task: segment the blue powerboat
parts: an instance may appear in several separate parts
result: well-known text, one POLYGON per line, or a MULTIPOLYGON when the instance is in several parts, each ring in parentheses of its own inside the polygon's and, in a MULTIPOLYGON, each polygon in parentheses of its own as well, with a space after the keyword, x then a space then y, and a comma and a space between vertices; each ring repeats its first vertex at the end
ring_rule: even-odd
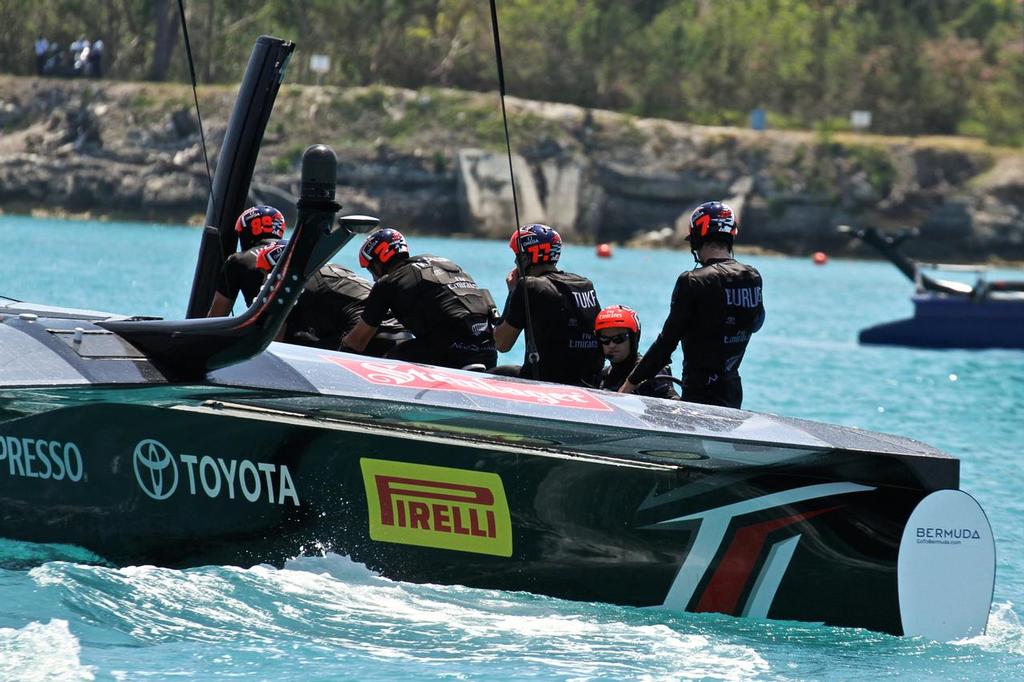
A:
POLYGON ((1024 281, 988 281, 984 276, 984 269, 971 266, 928 264, 913 261, 899 250, 899 245, 915 233, 909 230, 896 235, 887 235, 874 228, 856 230, 846 229, 849 233, 875 248, 900 269, 915 285, 913 317, 872 326, 860 332, 859 341, 864 344, 894 345, 929 348, 987 349, 992 348, 1024 349, 1024 281), (977 281, 973 284, 952 280, 936 279, 924 273, 928 269, 977 273, 977 281))

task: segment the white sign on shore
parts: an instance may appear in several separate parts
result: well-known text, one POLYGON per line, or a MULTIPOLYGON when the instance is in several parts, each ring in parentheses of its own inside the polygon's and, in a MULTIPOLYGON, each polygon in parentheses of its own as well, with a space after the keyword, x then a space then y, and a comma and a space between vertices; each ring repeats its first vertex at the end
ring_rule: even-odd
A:
POLYGON ((872 114, 870 111, 860 110, 853 110, 850 115, 850 122, 852 127, 856 130, 865 130, 871 126, 872 114))
POLYGON ((318 54, 314 54, 310 56, 309 65, 310 70, 319 74, 323 74, 328 72, 330 68, 330 59, 328 55, 318 54))

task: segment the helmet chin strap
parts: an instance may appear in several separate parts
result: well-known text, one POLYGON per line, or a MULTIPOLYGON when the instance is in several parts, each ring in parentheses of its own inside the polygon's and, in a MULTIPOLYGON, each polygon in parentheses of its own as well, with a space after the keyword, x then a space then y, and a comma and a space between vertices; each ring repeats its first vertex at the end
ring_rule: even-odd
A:
POLYGON ((688 242, 690 246, 690 250, 694 260, 695 264, 699 265, 703 265, 703 264, 699 255, 699 251, 705 242, 702 237, 691 229, 688 239, 688 242))
MULTIPOLYGON (((709 240, 707 241, 702 241, 699 246, 694 246, 691 240, 691 252, 693 255, 695 263, 701 266, 705 266, 699 252, 708 244, 721 244, 725 249, 728 257, 732 257, 733 250, 733 246, 727 242, 720 240, 709 240)), ((716 252, 712 254, 712 258, 716 257, 717 253, 717 249, 716 252)))

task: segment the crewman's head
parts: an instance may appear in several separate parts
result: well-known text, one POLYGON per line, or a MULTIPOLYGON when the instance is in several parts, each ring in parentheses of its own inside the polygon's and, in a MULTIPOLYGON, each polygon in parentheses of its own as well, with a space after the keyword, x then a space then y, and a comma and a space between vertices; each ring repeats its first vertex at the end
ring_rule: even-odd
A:
POLYGON ((549 226, 541 224, 527 224, 514 231, 509 241, 509 247, 516 255, 517 266, 525 270, 532 266, 545 264, 556 265, 560 257, 562 245, 562 241, 558 232, 549 226))
POLYGON ((737 225, 734 211, 726 204, 719 201, 711 201, 700 204, 690 215, 688 240, 695 256, 706 243, 717 241, 723 243, 731 250, 737 233, 737 225))
POLYGON ((387 272, 398 262, 409 256, 408 246, 404 236, 397 230, 390 228, 380 228, 369 234, 359 251, 359 260, 360 266, 369 270, 375 281, 387 272))
POLYGON ((602 309, 595 319, 595 331, 605 357, 613 364, 629 361, 637 354, 641 330, 640 320, 636 312, 626 306, 616 305, 602 309))
POLYGON ((274 238, 279 239, 283 238, 286 227, 285 219, 281 212, 272 206, 264 205, 258 205, 247 209, 236 219, 235 230, 238 234, 242 250, 248 249, 260 240, 274 238))

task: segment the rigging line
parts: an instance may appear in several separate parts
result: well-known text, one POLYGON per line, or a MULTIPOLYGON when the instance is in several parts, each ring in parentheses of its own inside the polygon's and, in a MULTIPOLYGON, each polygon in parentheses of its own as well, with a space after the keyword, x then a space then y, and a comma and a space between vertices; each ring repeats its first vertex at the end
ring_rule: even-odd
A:
MULTIPOLYGON (((197 79, 188 31, 184 4, 184 0, 178 0, 178 4, 185 48, 188 62, 196 112, 208 183, 210 200, 212 204, 216 205, 216 201, 208 152, 198 99, 197 88, 197 79)), ((227 289, 227 277, 223 265, 227 258, 224 247, 223 241, 219 236, 216 241, 222 267, 219 275, 227 289)))
POLYGON ((213 194, 213 185, 209 159, 197 93, 197 79, 187 26, 185 10, 184 4, 184 0, 178 0, 181 21, 184 41, 190 73, 196 111, 207 176, 211 197, 213 194))
POLYGON ((505 99, 506 92, 496 5, 496 0, 490 0, 490 8, 499 85, 499 91, 513 199, 516 241, 516 263, 522 287, 525 323, 526 358, 533 379, 538 379, 540 355, 537 349, 529 303, 529 298, 526 277, 526 267, 521 256, 524 252, 522 245, 522 236, 519 230, 520 222, 516 187, 505 99))
POLYGON ((501 49, 496 6, 496 0, 490 0, 490 6, 495 49, 501 108, 503 120, 508 162, 511 180, 516 228, 520 225, 516 185, 511 150, 507 115, 505 103, 506 90, 505 85, 503 63, 501 49))

